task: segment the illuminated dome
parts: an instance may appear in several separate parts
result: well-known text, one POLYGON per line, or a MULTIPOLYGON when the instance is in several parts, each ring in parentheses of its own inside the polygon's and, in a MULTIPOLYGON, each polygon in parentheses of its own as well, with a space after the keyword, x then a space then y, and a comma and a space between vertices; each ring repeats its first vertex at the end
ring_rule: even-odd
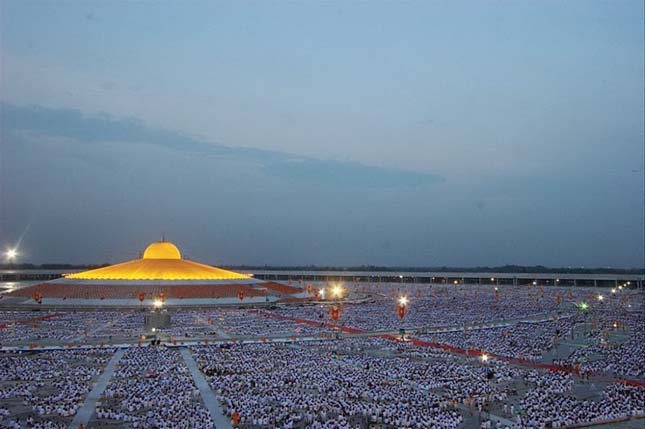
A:
POLYGON ((169 306, 222 305, 241 304, 264 304, 285 299, 303 299, 308 297, 302 289, 298 287, 255 279, 252 275, 231 271, 185 259, 183 259, 177 245, 162 239, 147 246, 141 258, 80 272, 65 274, 60 278, 43 283, 15 290, 10 293, 17 298, 24 298, 25 305, 31 305, 34 301, 41 305, 43 298, 46 304, 58 306, 73 306, 107 307, 111 306, 141 307, 145 301, 151 304, 157 299, 169 306))
POLYGON ((181 254, 177 246, 170 242, 165 241, 161 241, 152 243, 146 248, 143 255, 143 259, 181 259, 181 254))
POLYGON ((249 275, 230 271, 195 262, 182 259, 180 251, 173 243, 165 241, 152 242, 146 249, 142 258, 87 271, 65 275, 65 279, 104 280, 132 280, 136 281, 161 280, 212 280, 216 281, 223 280, 246 280, 251 279, 249 275))

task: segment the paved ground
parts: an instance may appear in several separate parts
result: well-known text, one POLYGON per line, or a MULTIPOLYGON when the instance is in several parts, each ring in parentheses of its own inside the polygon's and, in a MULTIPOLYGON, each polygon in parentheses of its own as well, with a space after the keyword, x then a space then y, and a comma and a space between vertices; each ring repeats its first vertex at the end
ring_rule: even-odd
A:
POLYGON ((190 371, 196 385, 199 390, 205 406, 209 411, 215 423, 216 428, 221 429, 232 429, 231 423, 227 416, 225 416, 219 403, 203 374, 199 369, 193 357, 187 348, 181 348, 180 353, 190 371))
POLYGON ((114 372, 116 365, 126 351, 123 349, 119 349, 110 360, 103 373, 99 377, 94 387, 90 392, 83 405, 78 411, 68 429, 77 429, 81 424, 86 426, 95 410, 97 400, 99 400, 114 372))

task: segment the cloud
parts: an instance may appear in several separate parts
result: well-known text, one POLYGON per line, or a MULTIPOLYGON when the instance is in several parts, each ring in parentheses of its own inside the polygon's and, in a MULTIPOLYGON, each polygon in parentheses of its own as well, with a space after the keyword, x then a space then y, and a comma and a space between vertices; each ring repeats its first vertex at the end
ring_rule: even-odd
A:
POLYGON ((258 163, 267 174, 290 182, 302 182, 329 185, 371 187, 415 187, 435 184, 444 181, 442 177, 432 174, 364 165, 360 163, 302 157, 282 152, 250 148, 225 146, 177 131, 153 128, 135 118, 117 118, 107 114, 87 115, 76 109, 50 108, 36 105, 22 106, 2 102, 0 106, 0 122, 5 131, 24 131, 54 137, 61 137, 91 143, 122 142, 138 144, 143 143, 158 145, 173 150, 254 162, 258 163))

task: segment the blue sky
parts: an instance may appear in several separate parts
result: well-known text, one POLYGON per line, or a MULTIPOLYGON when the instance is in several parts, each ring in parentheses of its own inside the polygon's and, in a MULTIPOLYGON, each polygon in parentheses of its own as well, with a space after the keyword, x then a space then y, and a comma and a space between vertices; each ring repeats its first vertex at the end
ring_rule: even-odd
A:
POLYGON ((557 266, 642 266, 645 257, 643 220, 644 190, 643 5, 642 1, 496 2, 37 2, 0 0, 1 74, 0 247, 21 240, 24 257, 35 262, 113 262, 132 256, 164 232, 195 258, 225 264, 304 264, 463 265, 538 264, 557 266))

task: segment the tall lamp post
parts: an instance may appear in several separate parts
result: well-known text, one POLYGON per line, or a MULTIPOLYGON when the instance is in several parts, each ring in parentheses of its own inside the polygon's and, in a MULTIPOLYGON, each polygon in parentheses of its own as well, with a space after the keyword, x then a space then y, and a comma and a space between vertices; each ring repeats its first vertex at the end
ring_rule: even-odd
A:
POLYGON ((344 292, 343 286, 339 284, 335 284, 331 287, 330 292, 331 298, 336 300, 330 307, 328 311, 329 315, 332 320, 334 325, 334 329, 338 328, 337 324, 340 318, 342 311, 342 300, 344 292))
POLYGON ((398 298, 396 309, 397 315, 401 321, 402 320, 403 320, 407 312, 409 301, 407 297, 408 296, 402 296, 398 298))
MULTIPOLYGON (((407 296, 400 296, 397 301, 396 310, 396 314, 401 322, 407 313, 409 302, 407 296)), ((405 339, 405 330, 402 326, 399 331, 400 333, 401 339, 405 339)))

